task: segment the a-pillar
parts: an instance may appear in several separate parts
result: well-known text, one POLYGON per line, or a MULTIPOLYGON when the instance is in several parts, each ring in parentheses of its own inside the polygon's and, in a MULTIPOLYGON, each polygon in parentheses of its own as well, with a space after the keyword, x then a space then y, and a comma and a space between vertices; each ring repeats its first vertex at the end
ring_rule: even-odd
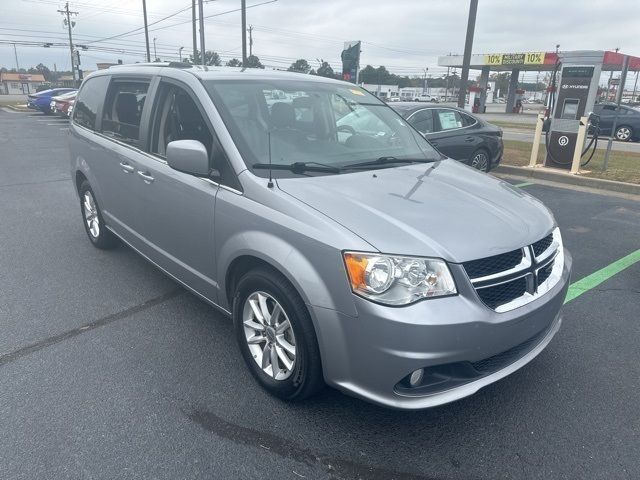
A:
POLYGON ((516 92, 518 85, 518 79, 520 71, 519 69, 513 69, 511 73, 508 90, 506 103, 506 107, 505 112, 508 113, 512 113, 515 105, 516 92))
POLYGON ((490 70, 490 66, 484 66, 481 71, 479 86, 481 89, 480 96, 480 100, 479 113, 485 113, 485 107, 487 95, 487 88, 490 70))

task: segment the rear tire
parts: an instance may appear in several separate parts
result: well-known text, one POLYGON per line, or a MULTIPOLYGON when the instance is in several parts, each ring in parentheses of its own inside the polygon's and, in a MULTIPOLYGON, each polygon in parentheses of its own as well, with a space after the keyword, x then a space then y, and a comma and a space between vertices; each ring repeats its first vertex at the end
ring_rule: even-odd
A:
POLYGON ((621 141, 631 141, 633 137, 633 129, 630 127, 624 125, 616 128, 615 137, 616 140, 621 141))
POLYGON ((241 277, 236 286, 233 301, 233 318, 236 337, 243 357, 251 373, 260 385, 271 394, 284 400, 297 401, 310 397, 320 391, 324 385, 320 355, 314 328, 306 305, 295 289, 282 275, 265 267, 261 267, 250 271, 241 277))
POLYGON ((99 207, 96 200, 93 192, 88 181, 84 180, 81 184, 79 190, 81 213, 85 230, 91 242, 96 248, 103 249, 111 249, 118 245, 117 239, 106 227, 99 207))
POLYGON ((487 151, 483 149, 477 149, 473 154, 470 161, 469 165, 474 168, 483 172, 488 173, 490 169, 490 159, 489 155, 487 151))

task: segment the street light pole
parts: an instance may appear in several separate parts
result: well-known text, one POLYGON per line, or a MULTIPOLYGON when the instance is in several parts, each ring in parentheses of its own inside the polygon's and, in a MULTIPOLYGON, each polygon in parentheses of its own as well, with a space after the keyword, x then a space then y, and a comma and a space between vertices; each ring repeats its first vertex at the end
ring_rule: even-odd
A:
POLYGON ((156 62, 158 60, 156 48, 156 43, 157 37, 155 37, 153 38, 154 56, 154 62, 156 62))
POLYGON ((201 65, 205 67, 205 51, 206 53, 205 46, 204 25, 203 10, 203 6, 204 0, 199 0, 199 16, 200 38, 200 47, 201 65))
POLYGON ((146 4, 146 0, 142 0, 143 9, 144 27, 145 36, 146 50, 147 62, 151 62, 150 53, 149 37, 148 28, 147 15, 146 4))
POLYGON ((246 23, 246 0, 241 0, 241 18, 242 40, 242 64, 243 68, 247 68, 247 54, 246 23))
POLYGON ((196 0, 192 0, 192 30, 193 56, 193 60, 195 64, 197 53, 197 38, 196 15, 196 0))
POLYGON ((472 49, 475 26, 478 3, 478 0, 470 0, 470 5, 464 52, 463 59, 463 63, 460 81, 460 85, 458 95, 458 108, 464 108, 467 84, 469 74, 470 58, 472 49))
POLYGON ((182 51, 184 48, 183 46, 179 48, 179 61, 182 62, 182 51))

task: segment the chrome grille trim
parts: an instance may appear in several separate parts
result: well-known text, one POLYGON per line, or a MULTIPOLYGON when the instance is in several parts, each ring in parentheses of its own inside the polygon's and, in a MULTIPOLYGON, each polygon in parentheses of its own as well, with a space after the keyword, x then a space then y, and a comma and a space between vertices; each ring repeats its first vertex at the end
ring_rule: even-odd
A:
MULTIPOLYGON (((562 240, 560 230, 556 227, 549 235, 553 235, 549 246, 539 255, 535 257, 533 244, 522 247, 523 257, 521 262, 516 266, 501 272, 481 277, 469 278, 481 301, 488 307, 499 313, 507 312, 531 302, 545 294, 557 284, 561 277, 564 266, 564 256, 562 240), (480 291, 484 289, 503 285, 508 288, 506 284, 520 280, 526 277, 527 285, 527 290, 524 294, 505 303, 495 306, 489 306, 484 302, 480 291), (538 284, 538 277, 540 272, 551 265, 551 272, 548 277, 538 284)), ((541 240, 547 239, 548 235, 541 240)))
POLYGON ((480 277, 470 278, 471 281, 474 285, 494 280, 501 279, 505 277, 519 272, 524 271, 531 267, 532 263, 532 256, 529 248, 523 248, 523 256, 521 262, 516 266, 510 269, 497 273, 480 277))

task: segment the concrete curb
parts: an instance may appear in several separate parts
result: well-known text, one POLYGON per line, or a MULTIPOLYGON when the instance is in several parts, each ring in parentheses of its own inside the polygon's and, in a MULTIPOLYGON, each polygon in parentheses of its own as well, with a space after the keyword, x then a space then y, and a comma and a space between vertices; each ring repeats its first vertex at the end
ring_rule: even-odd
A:
POLYGON ((640 185, 636 184, 615 181, 602 179, 591 178, 548 169, 500 165, 492 171, 498 174, 504 174, 527 178, 536 179, 601 190, 610 191, 634 195, 640 195, 640 185))

